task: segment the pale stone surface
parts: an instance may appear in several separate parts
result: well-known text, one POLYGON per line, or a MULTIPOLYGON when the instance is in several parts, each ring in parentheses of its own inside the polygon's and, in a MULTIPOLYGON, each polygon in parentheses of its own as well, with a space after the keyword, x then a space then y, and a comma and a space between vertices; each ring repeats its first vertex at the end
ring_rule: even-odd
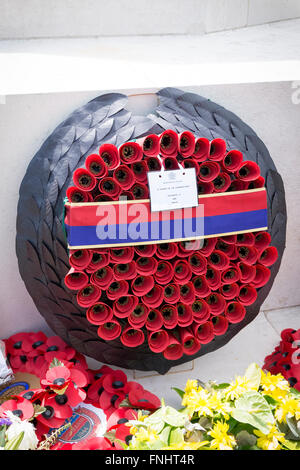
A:
POLYGON ((196 86, 203 85, 300 80, 299 35, 300 20, 289 21, 200 36, 164 36, 124 37, 121 41, 118 37, 91 39, 49 39, 18 41, 0 41, 0 61, 1 65, 0 88, 0 95, 38 93, 104 90, 151 90, 167 86, 196 86))
POLYGON ((299 0, 249 0, 249 6, 247 24, 250 25, 255 25, 267 22, 277 21, 295 18, 300 16, 300 4, 299 0))

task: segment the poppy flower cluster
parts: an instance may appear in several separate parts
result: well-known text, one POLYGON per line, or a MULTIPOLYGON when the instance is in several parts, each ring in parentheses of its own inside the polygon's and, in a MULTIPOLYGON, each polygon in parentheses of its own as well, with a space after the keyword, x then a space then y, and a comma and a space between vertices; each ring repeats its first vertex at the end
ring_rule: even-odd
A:
POLYGON ((291 329, 286 329, 281 332, 281 340, 279 344, 272 353, 265 358, 263 369, 267 370, 273 374, 277 374, 279 373, 288 381, 290 386, 300 391, 300 329, 297 330, 291 329))
MULTIPOLYGON (((146 343, 153 353, 162 353, 166 359, 175 360, 184 355, 194 355, 205 344, 226 332, 230 325, 241 322, 246 314, 246 307, 254 303, 257 297, 257 290, 268 282, 271 274, 269 268, 277 259, 277 249, 271 245, 271 237, 267 231, 207 238, 202 247, 199 241, 190 242, 175 242, 127 247, 70 250, 70 270, 65 277, 65 285, 76 293, 78 304, 86 310, 86 317, 91 324, 98 326, 98 335, 104 342, 119 339, 124 347, 133 348, 146 343)), ((259 188, 265 185, 257 163, 244 160, 240 150, 227 150, 224 139, 216 138, 211 141, 205 138, 196 138, 189 130, 178 134, 172 130, 166 130, 160 135, 149 135, 137 141, 124 143, 119 149, 111 144, 103 144, 97 153, 87 157, 84 168, 76 169, 73 175, 74 186, 68 188, 67 197, 72 202, 99 201, 114 201, 125 195, 129 199, 148 199, 147 172, 160 170, 162 164, 166 171, 176 169, 180 165, 186 168, 195 167, 199 195, 259 188)))
MULTIPOLYGON (((25 372, 33 374, 40 378, 41 388, 25 390, 18 395, 12 396, 0 406, 0 415, 7 410, 11 411, 23 420, 33 420, 38 438, 42 440, 45 434, 51 429, 60 428, 73 415, 73 409, 83 402, 102 409, 106 415, 108 421, 107 426, 108 431, 112 430, 117 434, 116 439, 125 442, 129 431, 128 427, 124 428, 124 423, 135 416, 138 409, 153 411, 160 407, 160 400, 153 394, 143 388, 139 383, 127 380, 126 374, 120 370, 115 370, 105 365, 96 370, 88 368, 85 357, 76 351, 57 336, 48 337, 42 332, 36 333, 18 333, 5 340, 6 354, 14 373, 19 372, 25 372), (37 415, 35 407, 42 407, 43 411, 37 415)), ((96 441, 88 443, 91 447, 106 449, 114 448, 108 439, 102 438, 92 438, 96 441)), ((79 448, 87 443, 70 446, 74 449, 79 448)))

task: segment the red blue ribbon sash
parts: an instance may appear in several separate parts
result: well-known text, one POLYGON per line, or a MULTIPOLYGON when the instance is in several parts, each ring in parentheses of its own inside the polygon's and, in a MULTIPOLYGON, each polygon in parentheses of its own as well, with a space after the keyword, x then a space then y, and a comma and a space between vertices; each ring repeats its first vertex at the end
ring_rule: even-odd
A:
POLYGON ((176 241, 202 239, 210 237, 258 231, 267 229, 267 197, 265 187, 250 190, 202 195, 198 198, 198 206, 187 209, 178 209, 171 211, 151 212, 150 200, 135 200, 104 202, 73 203, 65 202, 65 225, 69 248, 73 249, 126 246, 142 244, 163 243, 176 241))

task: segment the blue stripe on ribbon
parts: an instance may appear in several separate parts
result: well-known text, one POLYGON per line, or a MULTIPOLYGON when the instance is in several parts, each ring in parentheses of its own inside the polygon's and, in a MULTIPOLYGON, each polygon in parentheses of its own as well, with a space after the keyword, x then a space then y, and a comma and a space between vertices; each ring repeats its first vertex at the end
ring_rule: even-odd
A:
POLYGON ((182 229, 178 235, 178 226, 175 227, 174 221, 152 222, 152 238, 151 235, 151 222, 147 222, 139 224, 129 224, 129 232, 124 225, 119 226, 115 225, 110 226, 111 233, 116 234, 116 238, 98 238, 96 230, 96 226, 73 226, 65 225, 67 231, 69 246, 86 246, 118 244, 134 243, 157 242, 165 240, 170 240, 178 238, 189 238, 197 236, 205 236, 244 231, 249 231, 260 228, 267 227, 267 209, 246 212, 204 217, 204 226, 200 223, 201 233, 195 232, 196 224, 196 219, 188 219, 180 221, 182 229), (134 238, 130 232, 130 227, 141 234, 147 235, 134 238), (183 227, 191 226, 191 232, 186 234, 183 230, 183 227), (119 239, 119 233, 124 234, 119 239), (204 227, 204 234, 201 232, 204 227), (127 232, 127 237, 123 237, 127 232))

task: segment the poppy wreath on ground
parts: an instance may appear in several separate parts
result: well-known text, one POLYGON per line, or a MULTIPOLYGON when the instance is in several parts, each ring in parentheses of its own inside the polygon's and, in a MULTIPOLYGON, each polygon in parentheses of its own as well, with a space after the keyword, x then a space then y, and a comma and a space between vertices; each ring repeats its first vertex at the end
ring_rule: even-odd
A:
MULTIPOLYGON (((85 357, 66 344, 62 339, 56 336, 48 337, 43 332, 33 333, 18 333, 5 340, 6 354, 14 373, 23 372, 35 375, 40 379, 41 389, 26 389, 18 395, 14 395, 0 405, 0 414, 8 410, 15 414, 23 420, 33 420, 38 439, 42 441, 48 432, 64 426, 71 417, 74 409, 81 403, 90 404, 103 410, 107 419, 107 432, 113 433, 117 440, 126 442, 126 437, 129 433, 129 428, 124 428, 128 432, 125 436, 123 427, 128 420, 136 418, 138 409, 152 412, 159 408, 161 403, 158 397, 145 389, 138 383, 134 381, 128 381, 126 374, 120 370, 115 370, 105 365, 95 370, 88 367, 85 357), (41 405, 43 412, 36 412, 41 405)), ((94 442, 95 448, 106 449, 115 449, 109 441, 101 437, 94 442)), ((59 445, 59 449, 76 448, 87 448, 87 442, 72 445, 68 444, 64 446, 59 445)))
MULTIPOLYGON (((257 315, 261 304, 269 292, 279 267, 285 244, 286 212, 282 181, 263 143, 250 128, 236 116, 218 105, 197 95, 174 89, 164 89, 157 93, 160 102, 154 113, 147 117, 132 116, 125 108, 127 96, 114 94, 100 96, 75 112, 54 131, 31 162, 21 185, 17 225, 17 253, 21 275, 38 308, 54 331, 77 350, 106 363, 143 370, 156 370, 163 374, 171 367, 214 350, 225 344, 257 315), (66 194, 71 200, 88 201, 92 196, 97 202, 118 198, 121 192, 130 199, 148 198, 146 170, 160 169, 155 156, 160 141, 152 137, 152 149, 145 141, 128 147, 127 142, 152 134, 157 136, 171 128, 177 135, 189 130, 199 145, 190 156, 188 138, 180 150, 185 167, 195 167, 199 175, 198 190, 200 194, 231 190, 235 191, 265 185, 268 199, 268 233, 237 239, 217 240, 207 239, 203 251, 196 250, 193 260, 187 256, 183 244, 172 243, 147 249, 127 248, 121 260, 112 252, 85 253, 80 261, 73 252, 69 258, 64 234, 62 207, 66 194), (124 306, 118 299, 123 298, 138 309, 138 315, 129 317, 124 306), (271 242, 271 248, 263 256, 268 265, 257 263, 259 250, 271 242), (230 178, 241 163, 240 177, 230 178), (100 316, 110 328, 97 324, 100 316), (177 273, 172 260, 175 256, 179 263, 177 273), (95 267, 100 273, 96 282, 95 267), (248 183, 247 174, 255 179, 248 183), (96 313, 91 307, 98 302, 96 313), (168 352, 162 346, 169 343, 168 352), (184 352, 182 340, 187 343, 184 352), (122 331, 127 322, 128 330, 122 331), (194 312, 189 310, 194 303, 194 312), (155 334, 162 330, 162 336, 155 334), (73 269, 67 277, 71 265, 73 269)), ((178 163, 176 149, 160 147, 165 169, 175 168, 178 163)))
POLYGON ((300 329, 296 330, 290 328, 282 331, 281 334, 281 340, 279 344, 272 353, 265 358, 263 368, 269 371, 273 374, 280 374, 289 382, 290 386, 300 391, 300 329))

